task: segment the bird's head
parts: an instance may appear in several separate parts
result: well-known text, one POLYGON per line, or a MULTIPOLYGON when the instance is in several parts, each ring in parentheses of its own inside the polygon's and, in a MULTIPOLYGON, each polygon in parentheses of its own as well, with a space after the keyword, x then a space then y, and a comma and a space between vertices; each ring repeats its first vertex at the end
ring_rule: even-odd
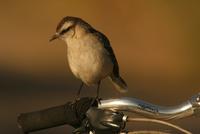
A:
POLYGON ((64 40, 69 37, 71 37, 75 35, 75 28, 77 25, 81 27, 81 28, 86 30, 87 28, 92 27, 89 24, 80 18, 76 17, 66 16, 68 17, 64 17, 58 24, 56 29, 56 33, 51 37, 50 41, 52 41, 59 38, 60 39, 64 40))

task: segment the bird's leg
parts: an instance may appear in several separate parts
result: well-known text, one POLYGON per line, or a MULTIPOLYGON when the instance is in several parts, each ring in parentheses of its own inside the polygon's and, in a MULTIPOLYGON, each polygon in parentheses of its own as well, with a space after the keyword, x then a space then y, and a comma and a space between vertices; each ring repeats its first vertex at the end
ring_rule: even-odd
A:
POLYGON ((99 93, 101 81, 98 82, 97 91, 96 98, 95 98, 98 102, 99 104, 100 102, 99 93))
POLYGON ((99 92, 101 81, 98 82, 97 91, 96 97, 98 100, 99 96, 99 92))
POLYGON ((96 97, 94 99, 91 104, 91 108, 94 104, 95 106, 96 101, 99 105, 100 104, 100 100, 101 100, 99 97, 99 92, 101 81, 99 81, 97 87, 96 93, 96 97))
POLYGON ((83 81, 80 86, 76 95, 76 100, 78 100, 80 96, 81 91, 84 84, 83 81))

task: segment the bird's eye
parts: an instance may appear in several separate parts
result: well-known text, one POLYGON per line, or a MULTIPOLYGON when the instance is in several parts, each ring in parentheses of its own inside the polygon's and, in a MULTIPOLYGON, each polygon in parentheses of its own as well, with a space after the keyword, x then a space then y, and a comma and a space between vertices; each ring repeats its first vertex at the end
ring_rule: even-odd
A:
POLYGON ((62 30, 60 33, 62 35, 69 31, 70 29, 74 27, 74 25, 71 26, 70 26, 67 28, 62 30))
POLYGON ((62 35, 67 32, 69 31, 70 27, 66 28, 68 29, 64 29, 59 33, 62 35))

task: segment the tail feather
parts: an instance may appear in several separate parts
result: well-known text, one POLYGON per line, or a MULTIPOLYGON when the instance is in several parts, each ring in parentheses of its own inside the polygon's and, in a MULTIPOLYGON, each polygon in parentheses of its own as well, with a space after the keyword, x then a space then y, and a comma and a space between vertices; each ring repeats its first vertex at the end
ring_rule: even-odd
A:
POLYGON ((109 77, 111 78, 113 84, 118 91, 124 93, 128 91, 126 82, 119 76, 120 77, 117 77, 113 75, 109 77))

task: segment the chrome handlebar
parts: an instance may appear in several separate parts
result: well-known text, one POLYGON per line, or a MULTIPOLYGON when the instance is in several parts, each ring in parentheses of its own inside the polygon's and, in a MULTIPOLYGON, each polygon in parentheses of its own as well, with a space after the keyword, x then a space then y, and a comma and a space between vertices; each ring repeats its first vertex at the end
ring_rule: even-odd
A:
POLYGON ((200 93, 197 93, 199 94, 193 96, 188 100, 179 105, 168 107, 160 106, 146 102, 145 101, 133 98, 127 98, 115 99, 101 100, 99 105, 97 106, 101 109, 107 109, 119 111, 125 111, 129 112, 136 113, 145 117, 158 119, 167 120, 184 118, 186 117, 195 115, 198 116, 200 115, 200 93))

